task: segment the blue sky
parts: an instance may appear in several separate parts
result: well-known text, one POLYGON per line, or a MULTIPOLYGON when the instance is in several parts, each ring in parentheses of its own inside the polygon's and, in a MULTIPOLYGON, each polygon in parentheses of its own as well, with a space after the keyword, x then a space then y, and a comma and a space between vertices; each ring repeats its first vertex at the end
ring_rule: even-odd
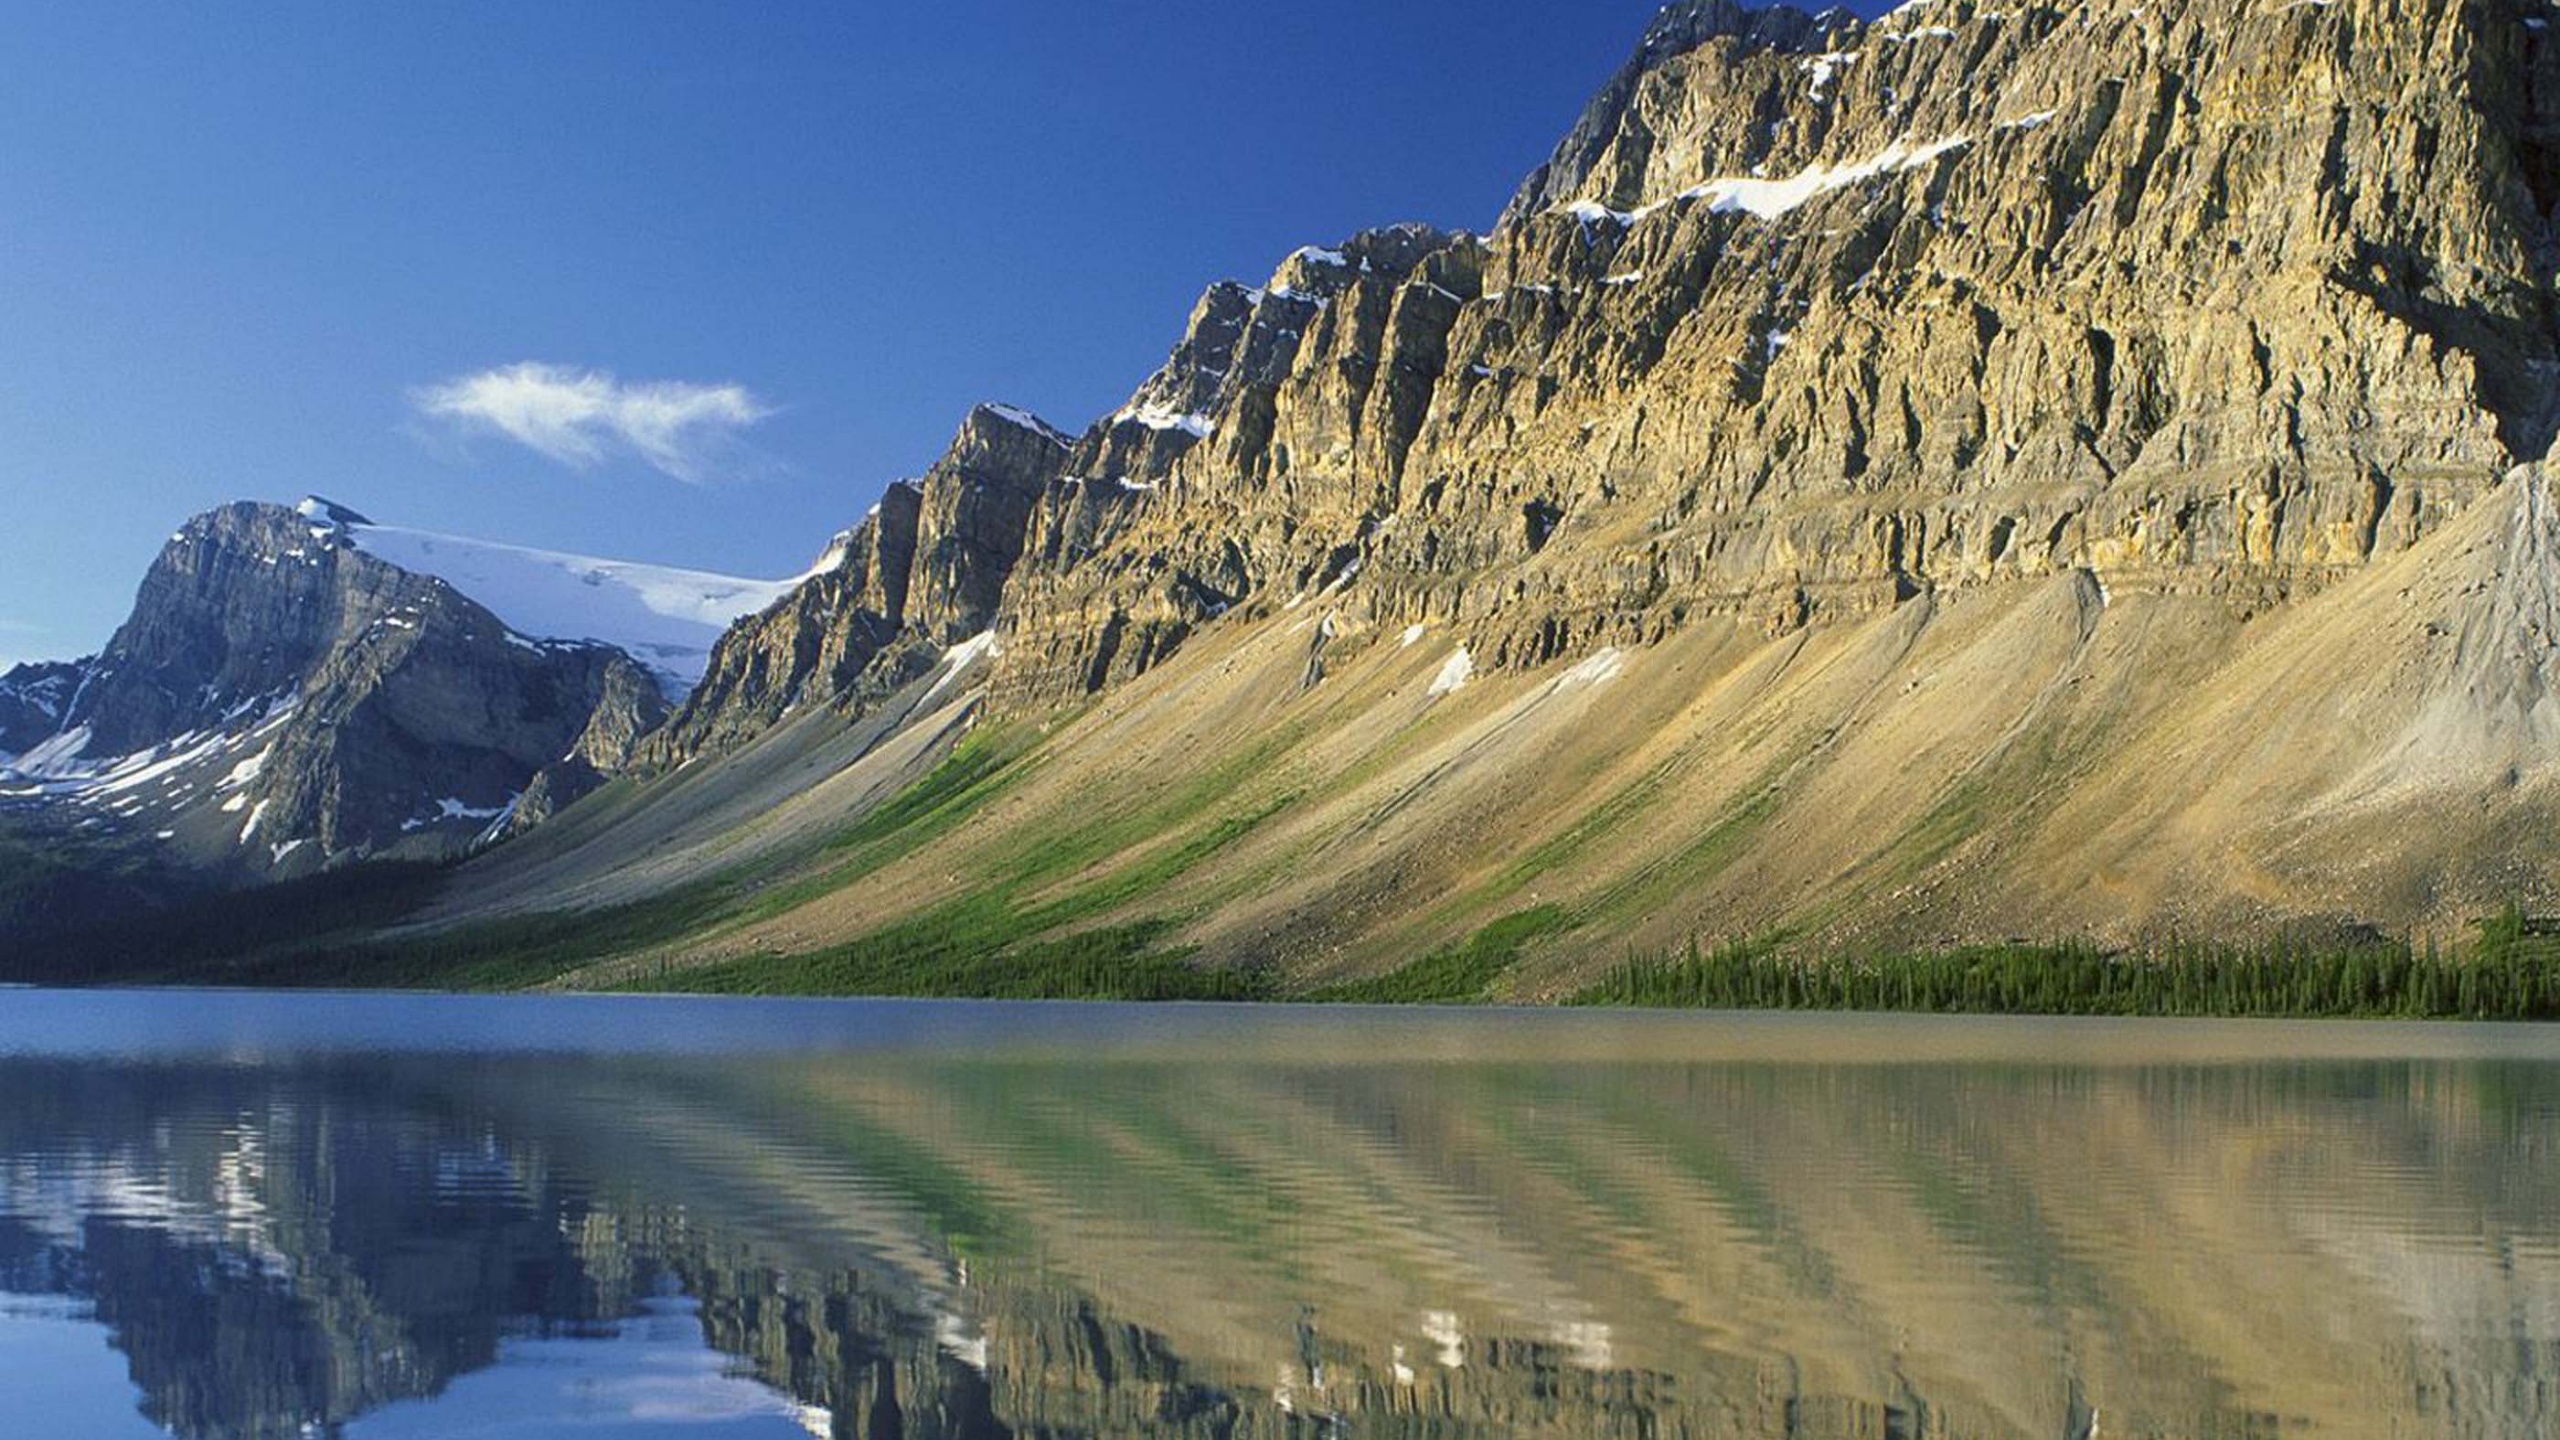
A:
POLYGON ((892 479, 925 467, 974 400, 1008 399, 1072 429, 1113 407, 1163 355, 1202 285, 1226 275, 1259 280, 1287 250, 1403 219, 1481 230, 1636 41, 1655 6, 1645 0, 1301 0, 1282 6, 1195 0, 521 3, 166 5, 103 1, 0 12, 0 531, 0 659, 82 655, 105 640, 165 535, 186 515, 231 498, 327 494, 384 520, 571 550, 767 576, 796 571, 892 479))

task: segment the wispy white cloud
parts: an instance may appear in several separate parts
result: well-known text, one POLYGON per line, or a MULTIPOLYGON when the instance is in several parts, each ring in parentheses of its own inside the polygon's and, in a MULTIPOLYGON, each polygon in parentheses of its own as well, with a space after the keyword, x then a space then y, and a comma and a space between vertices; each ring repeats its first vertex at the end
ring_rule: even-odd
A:
POLYGON ((607 372, 524 361, 413 391, 412 400, 421 415, 470 429, 496 432, 565 465, 585 469, 618 457, 634 458, 676 479, 695 484, 708 483, 748 455, 739 439, 741 433, 776 412, 741 385, 661 381, 625 383, 607 372))

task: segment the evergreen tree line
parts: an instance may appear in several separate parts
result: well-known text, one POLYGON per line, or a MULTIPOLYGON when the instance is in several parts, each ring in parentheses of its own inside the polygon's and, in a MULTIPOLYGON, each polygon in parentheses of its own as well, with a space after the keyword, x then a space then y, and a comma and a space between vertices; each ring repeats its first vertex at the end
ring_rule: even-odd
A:
POLYGON ((1620 1007, 2108 1016, 2405 1018, 2515 1021, 2560 1019, 2560 938, 2512 906, 2457 945, 2395 940, 2345 945, 2285 937, 2253 945, 2174 942, 2113 952, 2085 943, 1975 947, 1922 955, 1805 957, 1765 946, 1735 945, 1631 960, 1576 997, 1576 1004, 1620 1007))

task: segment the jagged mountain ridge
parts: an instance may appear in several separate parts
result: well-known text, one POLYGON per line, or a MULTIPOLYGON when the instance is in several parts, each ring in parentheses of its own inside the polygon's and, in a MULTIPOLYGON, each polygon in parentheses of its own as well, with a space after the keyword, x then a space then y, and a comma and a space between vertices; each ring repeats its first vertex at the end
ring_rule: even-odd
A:
POLYGON ((1406 227, 1295 255, 1265 287, 1213 286, 1166 367, 1086 435, 1037 509, 1001 614, 1008 703, 1051 704, 1140 672, 1248 595, 1277 601, 1361 569, 1350 603, 1375 623, 1458 622, 1483 664, 1532 665, 1608 642, 1643 642, 1701 612, 1745 613, 1780 631, 1822 614, 1867 615, 1917 593, 2085 569, 2110 588, 2215 589, 2244 610, 2413 543, 2550 444, 2547 174, 2548 49, 2513 6, 2084 6, 2003 11, 1939 0, 1873 22, 1713 3, 1674 5, 1486 240, 1406 227))
POLYGON ((1069 463, 1070 441, 1037 418, 1008 406, 986 405, 971 411, 946 453, 922 478, 891 485, 879 504, 830 551, 836 562, 767 609, 728 631, 714 651, 703 681, 648 749, 662 763, 678 763, 709 746, 753 737, 801 704, 877 703, 931 670, 948 647, 985 632, 997 619, 1004 585, 1022 556, 1029 516, 1069 463))
MULTIPOLYGON (((1565 902, 1573 952, 1769 931, 1913 941, 2317 924, 2450 925, 2503 897, 2554 893, 2549 858, 2513 843, 2549 811, 2549 630, 2538 629, 2549 504, 2559 66, 2541 6, 2476 0, 2269 6, 2232 0, 1998 8, 1937 0, 1880 18, 1675 4, 1486 237, 1399 227, 1293 255, 1264 286, 1212 286, 1164 368, 1076 442, 1035 506, 988 629, 982 717, 1041 722, 1037 772, 922 854, 714 948, 742 956, 858 934, 968 888, 1045 826, 1079 827, 1194 783, 1261 829, 1111 914, 1176 913, 1207 956, 1320 975, 1373 969, 1536 902, 1565 902)), ((880 632, 916 655, 889 673, 769 664, 891 609, 810 589, 725 642, 719 673, 656 748, 663 765, 756 748, 816 699, 867 711, 952 636, 880 632)), ((480 873, 495 906, 630 899, 572 824, 514 870, 495 856, 480 873)), ((652 844, 715 846, 671 819, 652 844)))
POLYGON ((89 661, 70 662, 33 662, 19 664, 0 674, 0 764, 6 764, 22 752, 46 740, 58 731, 63 714, 89 661))
POLYGON ((2220 588, 2246 606, 2411 543, 2548 444, 2547 221, 2532 188, 2533 97, 2471 80, 2523 78, 2530 30, 2486 7, 2080 7, 2001 12, 1941 3, 1866 26, 1710 5, 1676 7, 1489 242, 1452 241, 1429 276, 1368 278, 1313 337, 1288 381, 1222 415, 1216 435, 1172 467, 1163 497, 1126 507, 1116 542, 1019 580, 1016 686, 1041 696, 1109 640, 1067 618, 1099 611, 1162 632, 1194 622, 1165 579, 1220 565, 1283 597, 1361 559, 1351 603, 1380 624, 1445 619, 1477 633, 1479 658, 1514 665, 1651 637, 1701 611, 1749 612, 1774 628, 1894 606, 1917 592, 2084 568, 2111 587, 2220 588), (2325 96, 2323 124, 2264 111, 2263 96, 2325 96), (2411 132, 2446 131, 2423 158, 2411 132))

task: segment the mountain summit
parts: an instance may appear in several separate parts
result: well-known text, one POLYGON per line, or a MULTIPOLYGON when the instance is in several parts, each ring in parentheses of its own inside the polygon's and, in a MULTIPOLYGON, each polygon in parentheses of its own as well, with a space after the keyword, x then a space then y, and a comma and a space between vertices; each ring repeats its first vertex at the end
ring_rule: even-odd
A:
POLYGON ((0 803, 89 840, 122 840, 179 869, 260 880, 369 857, 450 855, 504 832, 529 788, 556 804, 565 785, 591 789, 595 763, 620 764, 622 749, 597 744, 599 734, 633 738, 658 723, 728 622, 785 594, 798 582, 766 583, 542 552, 386 526, 315 496, 292 508, 243 502, 194 518, 172 537, 144 581, 131 616, 98 657, 72 665, 18 668, 0 683, 0 803))

